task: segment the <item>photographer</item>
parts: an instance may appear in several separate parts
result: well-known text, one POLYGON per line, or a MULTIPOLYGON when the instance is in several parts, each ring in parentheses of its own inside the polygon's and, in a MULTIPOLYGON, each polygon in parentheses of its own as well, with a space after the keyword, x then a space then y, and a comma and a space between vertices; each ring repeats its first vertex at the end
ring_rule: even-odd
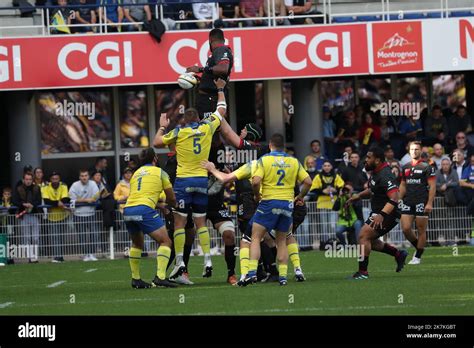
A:
POLYGON ((352 186, 346 185, 341 191, 332 208, 334 211, 338 211, 338 220, 336 226, 336 234, 337 238, 342 245, 346 245, 346 240, 343 232, 347 232, 347 235, 349 244, 357 244, 357 242, 360 230, 363 224, 363 216, 361 202, 356 202, 345 207, 345 203, 353 194, 352 186))

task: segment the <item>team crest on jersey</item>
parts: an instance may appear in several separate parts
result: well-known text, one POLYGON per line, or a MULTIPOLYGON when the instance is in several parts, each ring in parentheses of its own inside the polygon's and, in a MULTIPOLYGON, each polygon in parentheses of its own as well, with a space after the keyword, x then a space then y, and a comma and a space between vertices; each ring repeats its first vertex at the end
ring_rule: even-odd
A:
POLYGON ((405 176, 408 177, 410 175, 411 171, 410 169, 405 169, 405 176))

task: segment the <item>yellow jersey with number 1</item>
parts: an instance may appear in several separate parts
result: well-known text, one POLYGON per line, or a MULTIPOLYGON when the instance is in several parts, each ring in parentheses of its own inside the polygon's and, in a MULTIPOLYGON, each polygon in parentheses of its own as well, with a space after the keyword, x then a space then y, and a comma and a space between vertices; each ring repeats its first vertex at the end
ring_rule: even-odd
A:
POLYGON ((297 159, 283 152, 273 151, 261 157, 258 161, 256 170, 253 176, 262 177, 262 200, 281 200, 294 201, 294 190, 297 183, 305 180, 309 175, 297 159))
POLYGON ((136 170, 130 181, 130 194, 125 205, 125 208, 135 206, 144 205, 149 207, 155 209, 162 191, 172 187, 168 174, 160 168, 151 165, 145 165, 136 170))

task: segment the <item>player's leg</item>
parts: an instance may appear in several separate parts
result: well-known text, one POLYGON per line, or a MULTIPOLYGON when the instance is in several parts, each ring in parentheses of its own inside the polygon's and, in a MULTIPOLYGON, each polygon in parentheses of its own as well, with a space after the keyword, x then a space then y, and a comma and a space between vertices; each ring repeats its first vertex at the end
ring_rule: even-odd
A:
POLYGON ((249 263, 249 268, 248 273, 243 285, 254 283, 257 281, 257 272, 258 262, 260 258, 260 243, 266 232, 266 227, 254 221, 252 225, 252 231, 250 248, 249 263))
POLYGON ((416 222, 416 226, 418 234, 417 245, 415 246, 416 248, 416 252, 413 257, 411 261, 408 263, 411 265, 416 265, 421 263, 421 257, 424 251, 424 248, 426 244, 427 234, 428 218, 427 214, 422 216, 416 216, 415 220, 416 222))
MULTIPOLYGON (((204 254, 204 267, 202 276, 206 278, 211 277, 213 268, 212 265, 210 250, 210 234, 206 224, 207 220, 207 214, 208 198, 207 193, 199 192, 199 191, 192 194, 192 204, 193 218, 196 228, 196 232, 202 249, 204 254)), ((195 186, 201 188, 205 192, 207 192, 207 178, 203 178, 203 180, 199 180, 195 182, 195 186)))
POLYGON ((239 222, 239 229, 242 234, 240 244, 239 256, 240 268, 240 279, 237 285, 241 285, 246 276, 248 272, 249 264, 250 251, 251 237, 251 232, 252 220, 249 221, 245 219, 241 219, 239 222))
POLYGON ((278 231, 277 229, 276 234, 277 255, 278 267, 279 277, 279 281, 280 285, 287 285, 288 261, 289 255, 288 257, 287 241, 286 236, 287 238, 288 231, 278 231))
POLYGON ((403 233, 409 242, 416 248, 418 243, 418 239, 415 234, 412 228, 412 225, 415 218, 415 216, 411 214, 402 214, 401 217, 400 222, 403 233))
POLYGON ((301 282, 306 280, 302 271, 301 262, 299 252, 299 247, 296 239, 293 233, 293 232, 288 233, 288 234, 286 238, 286 242, 289 258, 290 260, 293 265, 295 277, 296 281, 301 282))
POLYGON ((359 263, 359 267, 358 271, 353 274, 351 278, 355 280, 364 280, 369 278, 368 271, 369 257, 371 252, 372 246, 372 241, 379 237, 372 227, 366 222, 361 229, 358 242, 360 247, 360 253, 358 261, 359 263))
POLYGON ((155 240, 159 245, 157 252, 157 268, 156 275, 152 283, 155 287, 176 287, 176 284, 169 282, 166 278, 166 267, 171 255, 171 251, 172 241, 169 237, 165 226, 158 227, 159 223, 158 219, 162 220, 158 217, 155 223, 157 228, 152 232, 148 235, 155 240))
MULTIPOLYGON (((389 244, 378 239, 374 239, 372 242, 372 249, 380 252, 385 253, 394 257, 397 264, 396 272, 400 272, 404 267, 406 258, 408 254, 406 250, 399 249, 389 244)), ((388 215, 384 220, 381 227, 375 231, 378 237, 385 235, 391 231, 398 223, 398 219, 393 215, 388 215)))
POLYGON ((275 231, 271 231, 264 235, 264 239, 261 243, 261 256, 257 270, 257 280, 263 282, 277 282, 279 278, 279 275, 277 267, 277 249, 275 241, 275 231))
MULTIPOLYGON (((129 259, 129 263, 131 271, 132 277, 132 288, 139 289, 150 288, 153 286, 149 283, 145 282, 141 279, 140 270, 141 253, 142 253, 144 242, 144 236, 142 232, 135 230, 130 236, 132 241, 132 245, 130 249, 129 259)), ((128 225, 127 227, 130 233, 131 228, 128 225)))
POLYGON ((227 277, 227 282, 232 285, 237 285, 237 279, 235 275, 236 256, 235 235, 235 227, 233 222, 230 218, 222 217, 223 221, 215 222, 214 227, 221 235, 223 239, 225 251, 224 254, 225 260, 227 267, 228 272, 227 277))

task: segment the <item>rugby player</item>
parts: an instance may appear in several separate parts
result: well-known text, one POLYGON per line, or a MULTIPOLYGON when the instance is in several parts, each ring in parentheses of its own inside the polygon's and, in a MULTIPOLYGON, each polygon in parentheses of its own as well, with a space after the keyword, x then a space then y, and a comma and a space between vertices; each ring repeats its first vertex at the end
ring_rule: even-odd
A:
POLYGON ((168 204, 172 207, 176 205, 176 200, 174 192, 168 176, 161 168, 156 167, 158 160, 152 148, 148 148, 141 151, 139 158, 142 165, 133 175, 130 181, 130 194, 124 207, 124 220, 132 241, 132 245, 129 255, 129 260, 132 276, 132 287, 138 289, 149 288, 153 286, 158 287, 176 287, 176 284, 169 282, 166 278, 166 271, 167 265, 171 252, 171 246, 172 242, 168 235, 165 224, 155 209, 158 203, 158 199, 163 190, 165 193, 168 204), (142 280, 140 274, 140 260, 142 253, 144 241, 144 234, 148 234, 152 238, 160 245, 157 252, 157 273, 151 284, 142 280))
POLYGON ((260 255, 260 242, 266 233, 275 230, 279 278, 280 285, 287 285, 288 250, 286 246, 286 238, 291 229, 293 208, 294 202, 302 201, 312 185, 310 177, 301 164, 296 158, 290 156, 284 152, 285 145, 283 136, 275 133, 271 138, 269 145, 271 152, 261 157, 258 161, 252 180, 252 187, 256 202, 260 202, 253 218, 252 239, 250 247, 249 268, 248 274, 244 280, 243 286, 257 282, 256 272, 260 255), (298 182, 303 184, 300 192, 295 199, 294 190, 298 182))
POLYGON ((226 111, 226 105, 224 91, 225 81, 219 78, 215 82, 218 92, 218 101, 216 111, 204 121, 200 121, 197 109, 190 108, 185 111, 184 117, 185 126, 176 128, 165 135, 165 131, 170 122, 165 113, 160 116, 160 126, 152 144, 156 147, 163 147, 175 143, 178 166, 174 188, 178 205, 174 212, 175 229, 174 234, 174 244, 176 257, 175 266, 171 273, 170 278, 183 274, 186 268, 183 258, 185 239, 185 229, 188 213, 192 212, 197 234, 204 253, 204 264, 203 277, 210 277, 212 273, 212 264, 210 252, 210 237, 206 222, 206 214, 208 202, 207 190, 208 186, 208 173, 200 164, 201 160, 208 159, 213 135, 221 124, 226 123, 224 118, 226 111))
POLYGON ((359 243, 362 249, 361 261, 359 258, 359 270, 352 275, 351 279, 358 280, 364 280, 369 278, 368 269, 369 257, 372 249, 373 250, 388 254, 394 257, 397 263, 396 272, 400 272, 403 269, 408 252, 404 250, 399 250, 390 244, 382 242, 379 238, 389 232, 399 223, 400 213, 398 208, 399 190, 396 180, 389 166, 385 161, 384 150, 378 147, 373 147, 367 153, 365 163, 365 168, 367 172, 372 172, 368 182, 369 187, 365 190, 359 193, 354 195, 346 201, 346 205, 358 199, 372 195, 371 200, 371 213, 361 229, 359 236, 359 243))
POLYGON ((434 167, 422 158, 421 143, 413 140, 409 145, 409 153, 412 161, 403 166, 402 171, 402 180, 400 186, 400 192, 401 226, 405 236, 416 249, 412 259, 408 264, 413 265, 421 264, 421 257, 424 251, 424 247, 426 243, 426 232, 428 224, 428 217, 433 208, 433 204, 436 193, 436 175, 434 167), (418 239, 412 228, 413 220, 415 222, 418 233, 418 239))

